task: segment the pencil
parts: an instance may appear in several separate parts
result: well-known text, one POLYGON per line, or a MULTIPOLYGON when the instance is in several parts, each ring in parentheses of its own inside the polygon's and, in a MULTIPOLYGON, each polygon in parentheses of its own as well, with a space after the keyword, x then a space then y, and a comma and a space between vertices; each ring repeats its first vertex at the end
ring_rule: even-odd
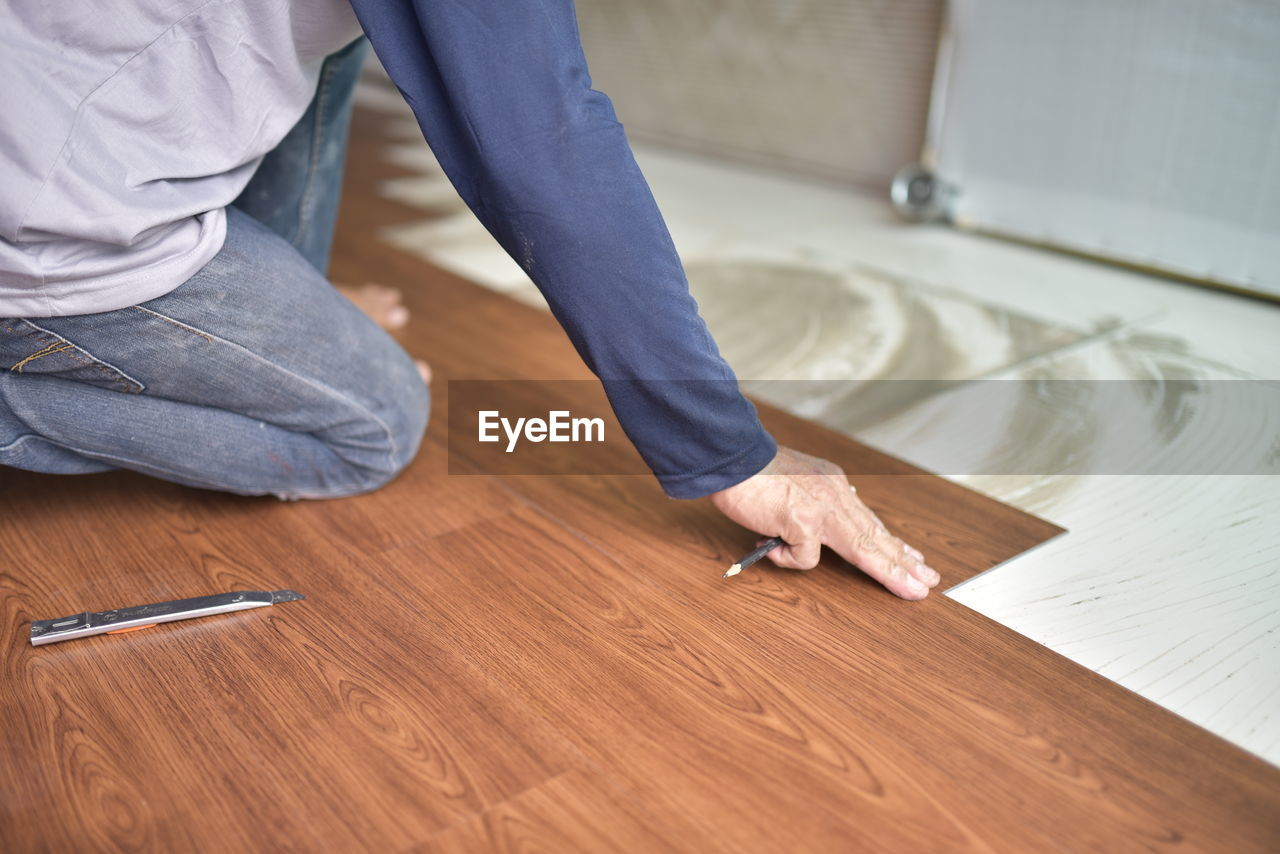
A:
POLYGON ((751 552, 738 560, 724 573, 723 578, 733 577, 762 558, 770 551, 785 543, 780 537, 771 537, 751 552))

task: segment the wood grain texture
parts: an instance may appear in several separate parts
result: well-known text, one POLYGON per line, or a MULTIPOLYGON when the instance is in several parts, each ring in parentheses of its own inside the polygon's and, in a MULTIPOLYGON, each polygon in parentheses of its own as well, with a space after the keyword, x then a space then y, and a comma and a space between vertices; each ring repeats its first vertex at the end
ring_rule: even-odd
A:
MULTIPOLYGON (((48 543, 23 570, 4 576, 6 637, 4 719, 16 723, 3 744, 6 794, 0 845, 5 850, 239 850, 401 848, 565 770, 557 736, 515 707, 487 680, 446 648, 368 567, 377 565, 376 552, 357 573, 339 547, 345 534, 318 536, 305 511, 313 506, 247 501, 248 523, 238 500, 121 475, 73 479, 39 479, 5 476, 41 489, 5 491, 22 495, 27 544, 48 543), (200 594, 212 590, 281 587, 303 588, 312 607, 244 613, 63 647, 55 657, 27 644, 23 634, 35 606, 44 615, 200 594), (57 543, 96 543, 103 555, 97 561, 57 543), (84 492, 111 501, 81 503, 84 492)), ((5 537, 5 554, 26 562, 23 545, 5 537)))
POLYGON ((412 850, 417 854, 460 854, 477 851, 492 851, 504 854, 589 854, 602 851, 676 851, 654 830, 652 817, 631 792, 620 789, 605 778, 575 770, 563 774, 440 834, 412 850))
MULTIPOLYGON (((9 851, 850 851, 1273 851, 1280 836, 1280 774, 1276 769, 942 596, 905 604, 832 559, 810 574, 763 569, 723 582, 722 566, 752 540, 703 502, 668 501, 649 478, 459 477, 472 461, 445 461, 443 425, 449 377, 583 378, 585 372, 549 317, 375 245, 371 234, 397 214, 364 190, 379 178, 377 125, 358 123, 334 275, 349 282, 375 278, 405 288, 415 318, 404 342, 437 368, 436 416, 421 457, 386 490, 340 502, 286 503, 205 493, 121 473, 67 479, 0 470, 0 677, 0 850, 9 851), (261 610, 33 649, 26 640, 29 620, 233 588, 298 588, 308 599, 261 610)), ((779 438, 846 463, 879 467, 858 486, 890 524, 919 541, 951 584, 1055 535, 1057 528, 776 411, 764 415, 779 438)))

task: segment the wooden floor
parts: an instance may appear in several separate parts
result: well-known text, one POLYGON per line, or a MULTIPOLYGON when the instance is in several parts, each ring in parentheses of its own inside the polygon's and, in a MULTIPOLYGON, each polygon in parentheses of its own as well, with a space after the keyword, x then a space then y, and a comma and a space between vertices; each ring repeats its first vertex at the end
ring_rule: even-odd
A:
MULTIPOLYGON (((754 540, 702 502, 670 502, 647 477, 465 477, 484 461, 446 458, 447 380, 469 378, 582 378, 586 374, 549 316, 439 272, 374 240, 375 230, 407 213, 370 191, 390 170, 380 162, 378 122, 359 118, 333 275, 340 280, 376 279, 405 288, 415 318, 404 343, 437 369, 434 421, 420 459, 386 490, 352 500, 290 504, 189 490, 125 473, 66 479, 0 470, 0 614, 5 650, 0 698, 0 850, 603 851, 1273 851, 1280 847, 1280 771, 943 596, 905 604, 833 560, 811 574, 762 569, 723 582, 721 569, 754 540), (34 649, 27 642, 29 620, 231 589, 299 589, 305 602, 34 649)), ((858 477, 858 490, 905 539, 921 547, 951 586, 1058 533, 1055 527, 776 411, 763 413, 779 439, 878 476, 858 477)))

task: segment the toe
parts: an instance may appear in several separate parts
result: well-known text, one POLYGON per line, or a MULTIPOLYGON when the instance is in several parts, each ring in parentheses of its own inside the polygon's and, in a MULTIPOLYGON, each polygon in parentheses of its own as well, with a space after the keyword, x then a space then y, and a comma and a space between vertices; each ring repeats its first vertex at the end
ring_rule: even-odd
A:
POLYGON ((400 329, 407 325, 409 318, 409 313, 407 309, 400 305, 395 305, 383 313, 379 322, 385 329, 400 329))
POLYGON ((366 283, 357 287, 336 285, 338 290, 382 328, 389 330, 397 330, 403 328, 409 321, 409 312, 402 304, 402 295, 398 289, 374 283, 366 283))

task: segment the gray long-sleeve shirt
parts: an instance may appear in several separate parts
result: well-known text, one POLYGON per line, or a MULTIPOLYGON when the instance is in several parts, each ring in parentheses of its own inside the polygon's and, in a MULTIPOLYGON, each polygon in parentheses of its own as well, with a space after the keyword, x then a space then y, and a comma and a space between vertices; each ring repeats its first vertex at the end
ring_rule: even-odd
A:
POLYGON ((33 317, 98 313, 139 303, 171 291, 207 263, 221 248, 225 233, 225 208, 248 183, 263 155, 275 147, 302 115, 313 96, 323 59, 361 35, 347 0, 295 0, 262 4, 240 0, 9 0, 0 25, 0 315, 33 317))

